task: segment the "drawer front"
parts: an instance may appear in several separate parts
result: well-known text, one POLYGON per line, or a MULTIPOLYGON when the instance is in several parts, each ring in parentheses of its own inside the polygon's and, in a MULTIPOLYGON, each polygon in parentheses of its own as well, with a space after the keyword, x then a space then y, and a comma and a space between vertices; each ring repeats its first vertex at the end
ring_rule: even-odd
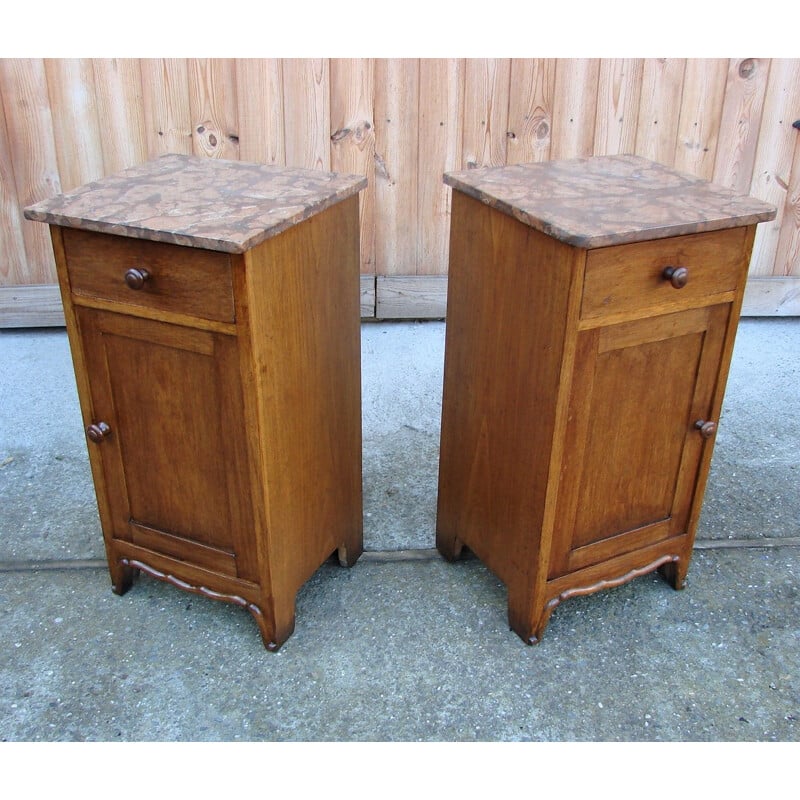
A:
POLYGON ((703 304, 705 299, 740 288, 746 276, 745 253, 746 227, 602 248, 588 252, 581 311, 581 319, 589 320, 629 313, 634 315, 655 310, 667 312, 703 304), (675 270, 670 278, 669 269, 675 270))
POLYGON ((235 318, 230 259, 227 254, 175 245, 66 228, 62 232, 71 289, 74 295, 117 302, 132 306, 177 313, 220 322, 233 322, 235 318))

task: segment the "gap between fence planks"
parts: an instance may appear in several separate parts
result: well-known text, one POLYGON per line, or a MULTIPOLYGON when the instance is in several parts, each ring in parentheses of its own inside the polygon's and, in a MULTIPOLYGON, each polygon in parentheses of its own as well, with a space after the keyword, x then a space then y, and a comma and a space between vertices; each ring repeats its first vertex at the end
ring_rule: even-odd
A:
POLYGON ((800 114, 800 59, 739 58, 707 59, 240 59, 166 58, 0 59, 0 206, 0 287, 54 283, 52 255, 42 227, 21 219, 21 207, 169 151, 284 165, 357 172, 368 177, 361 208, 362 274, 397 277, 447 274, 449 190, 442 185, 441 172, 480 166, 633 151, 774 203, 780 211, 775 222, 759 227, 751 276, 800 277, 800 135, 791 125, 800 114))

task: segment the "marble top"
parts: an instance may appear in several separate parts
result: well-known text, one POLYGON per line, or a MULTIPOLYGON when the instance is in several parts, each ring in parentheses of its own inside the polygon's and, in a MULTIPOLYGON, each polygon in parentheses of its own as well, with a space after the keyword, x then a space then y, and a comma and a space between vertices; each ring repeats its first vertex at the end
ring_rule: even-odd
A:
POLYGON ((358 192, 367 185, 366 177, 236 161, 170 154, 88 184, 72 191, 28 207, 24 211, 25 218, 47 223, 233 253, 241 253, 301 221, 358 192))
POLYGON ((776 218, 776 208, 755 198, 739 195, 726 188, 637 156, 619 155, 496 167, 488 167, 445 173, 445 183, 553 237, 572 245, 587 249, 754 224, 776 218))

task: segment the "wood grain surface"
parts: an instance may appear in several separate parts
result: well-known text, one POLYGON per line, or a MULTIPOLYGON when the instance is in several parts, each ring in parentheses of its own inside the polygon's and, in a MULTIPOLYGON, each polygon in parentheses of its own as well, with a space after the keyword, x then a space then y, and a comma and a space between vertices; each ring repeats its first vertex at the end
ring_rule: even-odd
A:
POLYGON ((369 180, 361 199, 361 273, 390 276, 447 274, 450 191, 442 185, 442 172, 479 165, 528 163, 590 155, 631 153, 643 155, 779 206, 779 218, 759 227, 750 275, 800 279, 798 141, 800 59, 739 58, 511 59, 216 59, 188 58, 0 59, 0 170, 4 181, 0 191, 0 288, 55 282, 50 246, 40 227, 20 220, 20 209, 101 173, 111 174, 164 152, 183 153, 360 173, 369 180))
MULTIPOLYGON (((600 196, 633 212, 644 231, 650 202, 679 186, 681 201, 705 207, 705 183, 684 183, 682 177, 658 165, 656 185, 649 187, 643 170, 638 167, 623 178, 607 165, 631 162, 631 156, 461 171, 454 182, 436 529, 437 550, 448 560, 455 560, 466 546, 507 586, 509 626, 529 645, 541 640, 551 611, 565 599, 603 590, 659 569, 676 590, 682 588, 687 574, 728 373, 756 225, 744 222, 712 231, 624 243, 631 213, 618 214, 619 236, 598 249, 572 246, 557 227, 528 225, 518 212, 540 191, 552 204, 595 209, 600 196), (676 287, 663 278, 664 265, 689 263, 689 282, 676 287), (598 164, 608 185, 606 194, 596 180, 598 164)), ((572 218, 578 228, 585 224, 586 209, 572 218)))

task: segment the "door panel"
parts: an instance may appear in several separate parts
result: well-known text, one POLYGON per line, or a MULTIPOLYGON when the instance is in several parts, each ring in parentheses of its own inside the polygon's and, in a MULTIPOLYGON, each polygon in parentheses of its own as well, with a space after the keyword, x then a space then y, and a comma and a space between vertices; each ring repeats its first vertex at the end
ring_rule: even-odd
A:
POLYGON ((694 426, 696 419, 707 419, 712 400, 729 307, 722 305, 580 332, 572 389, 550 578, 598 563, 613 553, 627 552, 685 532, 692 502, 704 440, 694 426))
POLYGON ((249 497, 246 442, 240 424, 244 417, 235 337, 184 328, 153 321, 81 308, 78 316, 90 371, 95 421, 106 421, 112 433, 96 447, 101 451, 116 537, 222 573, 255 579, 255 555, 247 545, 253 517, 249 504, 231 503, 231 496, 249 497))

